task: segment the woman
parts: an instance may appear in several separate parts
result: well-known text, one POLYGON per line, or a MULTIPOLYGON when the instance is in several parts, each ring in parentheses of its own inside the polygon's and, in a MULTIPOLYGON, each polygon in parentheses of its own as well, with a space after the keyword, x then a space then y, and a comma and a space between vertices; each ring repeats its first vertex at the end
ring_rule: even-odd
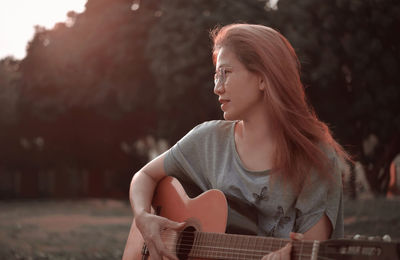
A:
MULTIPOLYGON (((340 165, 348 157, 341 147, 332 137, 327 126, 319 120, 307 104, 299 73, 299 62, 291 45, 280 33, 266 26, 245 24, 232 24, 213 31, 212 36, 214 42, 213 59, 216 68, 214 92, 218 97, 225 120, 206 122, 197 126, 168 151, 152 161, 135 174, 131 183, 130 196, 137 227, 141 232, 153 259, 159 259, 164 256, 173 259, 178 259, 165 249, 160 237, 160 229, 180 229, 184 223, 176 223, 162 217, 149 214, 151 200, 157 183, 167 175, 172 175, 182 182, 199 188, 203 191, 213 188, 223 190, 228 200, 230 209, 228 221, 227 232, 299 239, 322 240, 343 235, 342 191, 340 165)), ((267 255, 262 259, 290 259, 290 245, 267 255)))

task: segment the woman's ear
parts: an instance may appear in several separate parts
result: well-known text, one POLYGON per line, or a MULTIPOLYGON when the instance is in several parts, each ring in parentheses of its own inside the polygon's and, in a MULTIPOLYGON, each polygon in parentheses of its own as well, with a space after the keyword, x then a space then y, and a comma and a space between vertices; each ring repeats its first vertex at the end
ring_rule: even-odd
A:
POLYGON ((264 81, 261 77, 259 83, 259 89, 260 91, 264 91, 266 88, 265 79, 264 81))

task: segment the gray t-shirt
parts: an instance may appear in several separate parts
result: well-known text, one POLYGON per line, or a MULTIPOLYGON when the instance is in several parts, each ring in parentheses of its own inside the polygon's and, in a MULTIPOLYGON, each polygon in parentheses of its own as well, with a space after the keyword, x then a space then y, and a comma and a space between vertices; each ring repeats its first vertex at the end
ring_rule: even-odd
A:
POLYGON ((234 139, 234 131, 235 121, 210 121, 198 125, 172 147, 166 154, 164 165, 167 175, 175 177, 182 183, 187 193, 191 196, 195 196, 204 191, 211 189, 220 189, 227 198, 229 207, 227 229, 227 233, 235 233, 288 238, 291 231, 301 233, 305 232, 318 222, 324 213, 327 215, 333 227, 331 238, 338 238, 343 236, 343 209, 341 176, 337 159, 334 152, 326 153, 332 161, 332 173, 336 184, 329 185, 326 181, 321 181, 316 173, 312 172, 310 181, 302 189, 297 196, 290 190, 290 186, 277 181, 270 185, 270 175, 269 170, 263 171, 249 171, 243 164, 237 152, 234 139))

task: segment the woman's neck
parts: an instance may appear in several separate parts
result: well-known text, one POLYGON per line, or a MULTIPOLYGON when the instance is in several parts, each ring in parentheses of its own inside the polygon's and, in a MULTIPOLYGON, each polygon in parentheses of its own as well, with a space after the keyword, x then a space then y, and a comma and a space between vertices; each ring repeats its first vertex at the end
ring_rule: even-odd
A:
POLYGON ((241 159, 244 164, 248 169, 257 171, 261 170, 265 170, 273 168, 273 164, 275 151, 275 142, 271 132, 270 127, 265 120, 263 122, 255 121, 243 121, 245 120, 237 122, 235 129, 235 141, 237 150, 241 159))
POLYGON ((273 139, 274 140, 272 127, 270 121, 267 117, 266 113, 260 113, 258 114, 253 114, 252 117, 239 121, 237 127, 237 133, 239 138, 246 143, 250 145, 254 145, 273 144, 273 139))

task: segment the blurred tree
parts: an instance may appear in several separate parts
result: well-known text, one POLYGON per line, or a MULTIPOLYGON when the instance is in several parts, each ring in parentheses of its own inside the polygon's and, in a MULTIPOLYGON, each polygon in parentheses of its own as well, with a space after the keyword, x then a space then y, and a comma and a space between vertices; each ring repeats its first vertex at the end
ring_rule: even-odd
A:
POLYGON ((18 83, 20 79, 20 73, 18 72, 19 66, 20 61, 15 59, 12 57, 6 57, 0 61, 0 125, 9 125, 14 124, 18 121, 17 108, 18 101, 20 97, 20 91, 18 83))
POLYGON ((69 19, 67 23, 57 23, 51 31, 40 27, 36 27, 36 34, 28 47, 27 56, 21 64, 21 71, 24 77, 23 88, 28 103, 33 106, 33 113, 40 118, 51 118, 70 108, 94 108, 99 112, 112 118, 119 118, 123 113, 132 111, 141 106, 147 106, 142 94, 152 96, 151 87, 152 80, 151 75, 146 66, 147 62, 142 55, 146 41, 148 28, 154 20, 152 1, 145 1, 149 5, 143 5, 136 13, 130 10, 131 1, 121 0, 111 2, 104 0, 89 0, 86 5, 86 11, 81 14, 77 14, 73 12, 68 13, 69 19))
POLYGON ((388 1, 374 0, 328 1, 308 0, 300 1, 280 0, 276 11, 270 13, 273 24, 287 37, 297 50, 303 65, 303 77, 306 84, 308 95, 321 118, 331 124, 336 136, 342 143, 351 145, 349 149, 366 167, 367 176, 374 191, 380 193, 385 193, 388 179, 388 168, 391 161, 400 150, 400 79, 397 75, 400 67, 400 1, 388 1), (376 143, 368 141, 376 137, 376 143))
MULTIPOLYGON (((154 20, 153 10, 155 1, 147 1, 135 12, 131 11, 131 1, 123 0, 114 1, 98 0, 89 0, 86 5, 86 10, 81 15, 69 11, 67 23, 57 23, 51 31, 36 26, 36 34, 28 46, 27 55, 21 64, 23 99, 21 105, 27 127, 34 136, 46 134, 45 138, 50 157, 54 154, 53 163, 59 160, 66 164, 82 167, 108 167, 115 164, 115 156, 124 154, 119 145, 123 141, 133 141, 150 131, 155 119, 153 109, 148 100, 155 94, 151 75, 148 69, 147 62, 142 55, 147 37, 147 28, 154 20)), ((121 168, 129 166, 120 162, 121 168)))
POLYGON ((196 124, 207 120, 220 118, 221 114, 216 97, 213 92, 213 80, 214 70, 211 57, 212 44, 209 37, 209 31, 218 25, 224 25, 235 22, 261 23, 266 24, 268 20, 267 14, 264 9, 265 2, 256 0, 241 1, 227 0, 195 0, 191 1, 179 0, 172 0, 168 1, 162 1, 156 13, 158 21, 151 29, 146 53, 151 61, 151 69, 156 80, 158 112, 160 116, 159 120, 158 135, 167 139, 170 143, 174 143, 196 124))
POLYGON ((384 193, 388 178, 387 170, 391 160, 399 150, 400 115, 399 110, 400 91, 399 78, 395 75, 400 66, 399 51, 399 37, 395 36, 399 33, 400 3, 395 1, 333 1, 323 2, 315 0, 293 1, 288 0, 272 1, 190 1, 173 0, 168 2, 163 1, 157 14, 159 21, 152 27, 147 50, 151 61, 151 68, 157 81, 159 111, 164 117, 159 120, 159 134, 169 139, 172 144, 197 123, 210 119, 218 118, 220 113, 212 91, 212 76, 213 72, 210 54, 211 43, 208 39, 208 31, 217 24, 223 25, 234 22, 259 23, 272 26, 282 32, 294 46, 298 53, 303 66, 303 79, 310 100, 323 121, 329 122, 337 139, 348 146, 351 153, 366 166, 367 176, 375 192, 384 193), (366 148, 372 135, 379 141, 373 150, 366 148))
POLYGON ((6 173, 9 166, 9 161, 10 155, 14 156, 19 153, 18 144, 18 138, 15 134, 15 130, 18 126, 20 116, 18 110, 18 105, 21 98, 21 93, 19 85, 21 77, 21 74, 18 72, 20 61, 16 60, 12 57, 6 57, 0 61, 0 140, 0 197, 4 194, 6 190, 13 187, 13 183, 9 181, 10 177, 10 174, 6 173))
POLYGON ((41 169, 50 169, 60 172, 64 169, 85 169, 89 171, 89 180, 97 182, 92 185, 101 187, 103 174, 117 172, 120 179, 123 174, 124 187, 117 187, 122 190, 128 188, 131 175, 129 169, 141 167, 145 160, 132 149, 128 151, 121 148, 122 143, 132 144, 138 139, 152 132, 157 118, 152 103, 147 101, 154 97, 155 89, 148 62, 143 55, 146 42, 148 29, 155 20, 154 10, 158 4, 157 1, 144 1, 137 11, 131 10, 132 1, 124 0, 109 1, 103 0, 89 0, 86 5, 86 10, 80 14, 69 12, 67 22, 57 24, 50 30, 37 26, 35 35, 28 46, 26 58, 21 62, 19 70, 21 74, 20 97, 17 108, 22 117, 17 128, 13 129, 15 153, 9 153, 4 161, 9 169, 22 170, 28 174, 35 174, 41 169), (37 150, 36 140, 41 140, 42 148, 37 150))
MULTIPOLYGON (((370 183, 376 192, 384 191, 387 180, 387 167, 400 146, 399 79, 396 74, 400 67, 399 36, 400 3, 395 1, 370 0, 330 1, 304 0, 300 1, 280 0, 276 6, 275 1, 255 0, 242 1, 228 0, 173 0, 165 1, 151 0, 141 1, 139 9, 129 0, 88 0, 84 13, 69 12, 66 23, 58 23, 52 30, 36 27, 36 34, 28 46, 26 58, 20 62, 8 58, 0 62, 0 99, 5 101, 0 103, 0 123, 3 127, 1 144, 7 139, 7 146, 1 146, 2 166, 32 172, 40 169, 71 168, 92 169, 89 179, 96 181, 101 172, 108 169, 107 173, 140 167, 145 159, 134 152, 133 143, 148 134, 167 139, 173 144, 198 122, 221 117, 216 97, 213 93, 213 70, 209 32, 215 26, 238 22, 258 23, 271 26, 282 32, 294 46, 298 53, 303 66, 303 81, 311 101, 322 120, 330 123, 335 134, 341 143, 353 145, 349 148, 366 166, 370 183)), ((123 180, 128 183, 129 175, 123 180)))

